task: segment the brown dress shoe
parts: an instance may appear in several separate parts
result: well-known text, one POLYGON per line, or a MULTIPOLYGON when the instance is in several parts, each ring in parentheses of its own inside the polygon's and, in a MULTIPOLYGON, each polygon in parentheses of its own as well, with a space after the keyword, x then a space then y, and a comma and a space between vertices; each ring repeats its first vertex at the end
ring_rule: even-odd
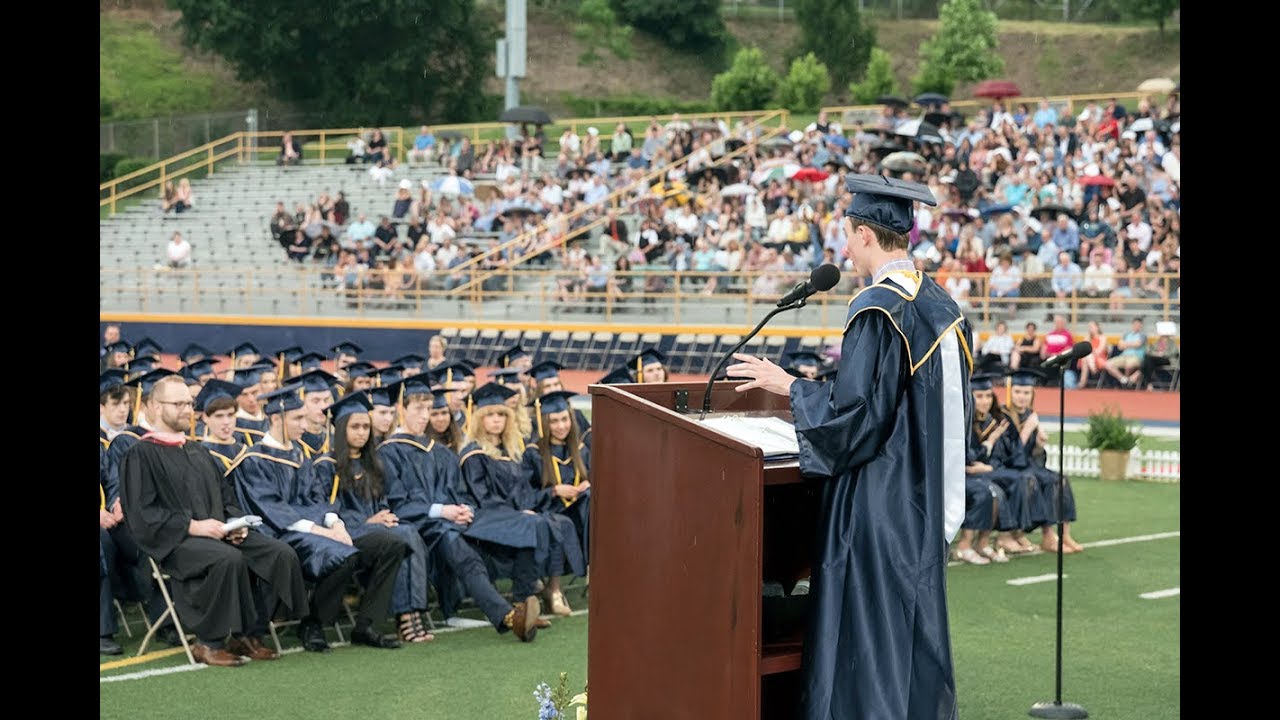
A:
POLYGON ((193 657, 197 662, 213 666, 238 667, 248 662, 243 658, 230 652, 224 648, 213 649, 203 643, 197 643, 191 647, 193 657))
POLYGON ((233 637, 227 644, 227 650, 236 655, 247 657, 253 660, 274 660, 280 657, 278 652, 265 646, 258 638, 251 636, 245 636, 237 638, 233 637))
POLYGON ((504 620, 518 638, 524 642, 530 642, 535 639, 537 631, 537 621, 541 610, 539 598, 531 594, 524 602, 517 604, 504 620))

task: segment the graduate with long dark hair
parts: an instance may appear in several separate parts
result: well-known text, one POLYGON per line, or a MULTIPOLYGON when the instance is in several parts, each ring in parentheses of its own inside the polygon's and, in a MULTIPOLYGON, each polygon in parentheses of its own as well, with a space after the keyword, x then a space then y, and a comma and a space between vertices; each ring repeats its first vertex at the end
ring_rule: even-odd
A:
POLYGON ((460 453, 467 442, 465 432, 459 424, 449 404, 449 397, 451 393, 456 392, 447 388, 436 388, 432 390, 433 403, 430 411, 426 435, 430 439, 447 448, 455 454, 460 453))
POLYGON ((995 526, 996 531, 994 548, 981 544, 977 550, 990 559, 999 561, 1000 553, 1019 554, 1034 551, 1035 547, 1025 536, 1026 531, 1034 528, 1031 518, 1032 506, 1038 492, 1037 480, 1031 472, 1013 467, 1017 462, 1011 458, 1011 453, 1016 453, 1016 443, 1009 443, 1011 423, 994 390, 993 381, 999 374, 979 374, 971 379, 974 413, 970 429, 968 457, 970 465, 980 463, 990 468, 983 476, 997 485, 1003 492, 1003 502, 998 508, 995 526))
POLYGON ((328 413, 334 425, 333 450, 315 459, 315 491, 321 495, 319 501, 341 517, 353 539, 374 531, 392 531, 409 546, 409 553, 402 562, 392 590, 390 610, 396 617, 400 641, 412 643, 432 641, 435 637, 426 630, 421 614, 427 610, 429 573, 428 550, 416 528, 410 524, 401 525, 397 516, 390 510, 385 490, 384 472, 371 443, 372 431, 370 412, 373 406, 367 393, 356 391, 329 407, 328 413))
POLYGON ((531 487, 538 495, 539 508, 567 516, 574 523, 585 560, 589 563, 588 539, 589 535, 590 475, 590 451, 581 440, 580 429, 569 402, 576 393, 555 390, 534 401, 534 406, 538 435, 538 441, 526 449, 524 463, 531 487))

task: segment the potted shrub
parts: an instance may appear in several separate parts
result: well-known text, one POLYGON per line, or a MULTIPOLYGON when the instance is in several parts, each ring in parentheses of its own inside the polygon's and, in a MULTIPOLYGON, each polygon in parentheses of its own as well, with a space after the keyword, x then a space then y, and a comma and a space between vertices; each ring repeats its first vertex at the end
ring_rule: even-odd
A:
POLYGON ((1089 414, 1086 430, 1086 442, 1088 447, 1099 450, 1100 479, 1105 480, 1126 480, 1127 467, 1131 450, 1137 445, 1141 437, 1139 427, 1127 424, 1119 410, 1105 409, 1099 412, 1089 414))

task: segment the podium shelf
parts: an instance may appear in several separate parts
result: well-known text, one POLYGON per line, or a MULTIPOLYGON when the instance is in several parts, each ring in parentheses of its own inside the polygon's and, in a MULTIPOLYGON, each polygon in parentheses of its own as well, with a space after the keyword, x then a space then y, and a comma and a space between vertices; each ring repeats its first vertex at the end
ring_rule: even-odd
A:
POLYGON ((759 665, 759 671, 762 676, 799 670, 801 666, 801 657, 802 645, 798 643, 785 643, 774 645, 767 645, 762 648, 762 653, 759 665))

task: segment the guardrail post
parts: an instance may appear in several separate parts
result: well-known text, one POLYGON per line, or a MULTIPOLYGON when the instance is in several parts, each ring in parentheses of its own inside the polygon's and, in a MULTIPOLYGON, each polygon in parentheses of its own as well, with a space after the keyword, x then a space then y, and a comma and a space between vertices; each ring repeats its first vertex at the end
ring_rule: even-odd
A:
POLYGON ((322 130, 320 134, 320 155, 319 160, 322 165, 326 158, 327 133, 322 130))

